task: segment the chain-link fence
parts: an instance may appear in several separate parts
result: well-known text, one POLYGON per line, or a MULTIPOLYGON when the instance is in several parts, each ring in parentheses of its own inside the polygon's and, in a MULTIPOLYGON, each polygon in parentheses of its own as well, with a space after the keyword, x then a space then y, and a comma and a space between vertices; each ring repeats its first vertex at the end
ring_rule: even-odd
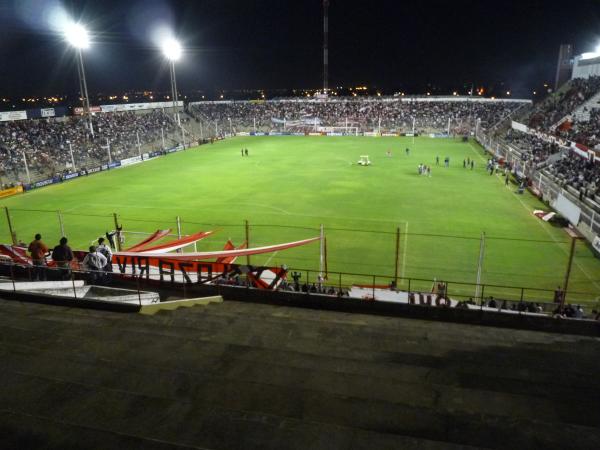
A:
MULTIPOLYGON (((569 300, 592 303, 600 293, 600 271, 598 263, 585 241, 577 240, 570 265, 571 241, 565 233, 564 238, 533 239, 502 236, 476 236, 420 233, 411 231, 405 222, 393 227, 381 226, 373 229, 345 228, 324 223, 324 270, 343 273, 343 284, 372 284, 371 274, 377 274, 377 284, 388 284, 397 278, 398 289, 408 290, 409 279, 413 279, 411 289, 425 291, 431 288, 433 280, 451 281, 456 294, 471 298, 477 295, 477 283, 486 285, 484 295, 518 301, 525 292, 541 301, 551 301, 553 290, 565 284, 567 269, 570 264, 569 289, 573 294, 569 300)), ((125 238, 123 248, 128 248, 158 230, 171 229, 170 235, 158 243, 203 231, 215 231, 195 246, 188 246, 184 251, 217 251, 223 249, 229 239, 236 247, 248 242, 249 247, 254 248, 320 236, 320 227, 266 223, 193 221, 182 217, 147 219, 128 214, 84 214, 68 212, 12 208, 5 208, 0 216, 0 241, 12 243, 11 228, 18 242, 26 244, 39 232, 50 248, 66 235, 72 248, 85 250, 100 237, 122 225, 125 238)), ((238 263, 265 266, 300 267, 315 273, 321 269, 321 249, 317 243, 280 252, 239 258, 238 263)))

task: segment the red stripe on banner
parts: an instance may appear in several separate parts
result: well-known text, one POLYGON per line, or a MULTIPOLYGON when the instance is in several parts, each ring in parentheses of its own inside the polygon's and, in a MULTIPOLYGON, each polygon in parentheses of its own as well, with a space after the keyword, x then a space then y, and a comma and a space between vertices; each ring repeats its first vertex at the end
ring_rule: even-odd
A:
POLYGON ((181 261, 182 260, 192 261, 197 260, 207 260, 215 258, 254 255, 274 252, 284 250, 309 244, 320 240, 320 237, 313 238, 287 243, 263 247, 247 249, 228 250, 224 251, 201 252, 182 254, 172 254, 166 255, 163 253, 141 252, 120 252, 113 254, 116 256, 130 256, 134 257, 163 258, 168 257, 169 259, 181 261))
MULTIPOLYGON (((247 242, 244 242, 243 244, 236 248, 233 243, 229 239, 223 249, 223 250, 228 251, 226 250, 246 249, 247 247, 247 242)), ((228 256, 230 257, 225 257, 217 258, 215 262, 220 263, 230 264, 234 263, 237 258, 237 256, 228 256)))
MULTIPOLYGON (((146 248, 140 251, 140 253, 145 253, 158 252, 162 250, 173 248, 174 249, 180 248, 189 244, 191 244, 207 237, 214 233, 212 230, 207 232, 200 232, 190 236, 180 239, 165 243, 157 246, 146 248)), ((130 250, 124 253, 132 253, 130 250)))
POLYGON ((6 256, 11 258, 13 262, 21 264, 28 265, 32 264, 31 259, 27 256, 25 250, 19 247, 14 247, 10 245, 0 245, 0 253, 6 256))
POLYGON ((158 230, 150 236, 144 240, 137 244, 125 250, 130 252, 141 251, 147 245, 151 243, 161 239, 168 235, 171 231, 171 229, 166 230, 158 230))

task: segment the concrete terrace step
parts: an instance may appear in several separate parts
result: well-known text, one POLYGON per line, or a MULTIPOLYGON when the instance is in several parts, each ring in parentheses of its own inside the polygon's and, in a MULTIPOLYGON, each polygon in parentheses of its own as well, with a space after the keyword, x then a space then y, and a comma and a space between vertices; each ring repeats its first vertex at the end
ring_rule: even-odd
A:
POLYGON ((600 380, 597 380, 599 339, 380 317, 231 302, 164 312, 149 316, 65 308, 0 301, 0 356, 4 364, 0 376, 0 444, 9 449, 25 439, 35 447, 37 436, 47 448, 77 448, 78 439, 104 439, 120 448, 458 448, 462 446, 501 448, 600 448, 600 380))
MULTIPOLYGON (((318 355, 336 358, 344 358, 382 363, 415 365, 439 370, 447 367, 494 377, 500 371, 514 379, 527 379, 534 376, 551 383, 555 380, 561 380, 565 369, 557 374, 553 366, 563 358, 571 381, 581 380, 587 388, 598 389, 598 383, 588 377, 589 370, 595 365, 594 346, 590 347, 588 356, 580 355, 576 364, 572 364, 571 353, 554 350, 548 355, 548 346, 519 349, 518 359, 514 350, 487 345, 480 349, 473 348, 440 353, 435 342, 426 342, 420 345, 392 340, 398 344, 392 351, 383 351, 376 346, 364 348, 360 335, 358 345, 351 339, 345 345, 312 339, 308 340, 292 336, 279 336, 275 339, 265 339, 247 330, 231 330, 220 326, 215 331, 208 333, 199 333, 194 329, 173 326, 157 328, 152 324, 137 320, 125 327, 102 323, 84 322, 85 328, 79 331, 72 329, 72 321, 45 324, 46 318, 37 323, 31 318, 26 326, 15 322, 16 334, 21 333, 30 340, 41 334, 36 340, 42 345, 48 340, 61 339, 79 344, 83 333, 87 341, 113 339, 117 342, 126 342, 133 346, 145 345, 151 335, 161 339, 156 345, 172 344, 175 352, 177 345, 187 346, 191 342, 196 342, 204 347, 208 345, 220 348, 228 345, 239 349, 259 348, 271 351, 318 355), (533 369, 524 370, 522 364, 527 361, 538 362, 533 369), (46 327, 47 332, 37 331, 46 327), (31 331, 23 331, 24 326, 31 331), (234 336, 239 331, 238 338, 234 336)), ((588 341, 581 341, 577 346, 583 354, 588 341)), ((11 317, 5 319, 5 326, 11 325, 11 317)))
POLYGON ((544 421, 454 413, 450 416, 428 408, 408 407, 375 401, 359 402, 352 398, 334 399, 317 394, 295 397, 285 390, 264 392, 255 390, 250 391, 233 386, 200 399, 175 399, 156 396, 141 395, 124 390, 116 390, 25 374, 3 373, 0 377, 0 396, 6 409, 22 414, 35 413, 82 426, 91 425, 125 434, 143 435, 147 438, 188 444, 192 442, 207 446, 206 437, 229 430, 229 439, 254 436, 267 443, 273 438, 274 430, 272 425, 290 421, 301 422, 303 426, 313 427, 357 429, 379 434, 388 434, 460 444, 501 448, 512 446, 523 448, 541 444, 551 449, 574 443, 574 437, 579 436, 578 440, 593 449, 600 441, 600 432, 594 428, 563 424, 559 429, 544 421), (20 402, 7 394, 7 386, 23 394, 20 402))
MULTIPOLYGON (((468 412, 462 404, 455 402, 459 399, 467 405, 479 404, 479 409, 493 415, 509 415, 526 419, 535 415, 539 419, 558 420, 563 411, 573 411, 588 403, 591 408, 598 397, 588 395, 575 399, 570 395, 561 400, 561 414, 545 412, 551 410, 549 399, 527 393, 518 394, 488 391, 480 388, 473 389, 432 382, 425 377, 402 380, 389 380, 384 372, 367 378, 362 375, 343 373, 318 368, 304 369, 255 361, 246 361, 223 359, 204 362, 203 366, 184 371, 167 367, 153 365, 149 360, 145 365, 102 359, 102 367, 97 368, 97 361, 61 355, 52 355, 51 359, 44 356, 35 359, 40 363, 32 364, 13 350, 12 352, 2 351, 3 358, 15 371, 61 379, 69 379, 83 383, 97 383, 115 389, 119 386, 148 395, 161 393, 165 396, 192 398, 219 391, 218 383, 230 383, 241 388, 251 389, 256 385, 262 385, 265 392, 271 389, 282 389, 321 392, 325 396, 329 395, 413 406, 432 407, 434 401, 440 410, 455 410, 468 412), (55 367, 50 367, 54 362, 61 362, 55 367), (85 375, 73 377, 72 373, 85 375)), ((570 414, 563 419, 567 422, 583 423, 578 416, 570 414)), ((593 414, 583 420, 586 425, 598 417, 593 414)))
POLYGON ((182 445, 172 442, 163 442, 138 436, 133 436, 91 426, 76 425, 58 420, 51 416, 46 417, 30 414, 18 413, 0 409, 0 447, 4 449, 78 449, 95 450, 118 449, 147 450, 205 450, 205 447, 182 445))
MULTIPOLYGON (((41 417, 20 414, 0 413, 0 420, 5 426, 0 425, 0 432, 5 431, 0 438, 0 445, 4 444, 2 448, 45 449, 104 449, 166 450, 188 449, 203 450, 214 449, 230 449, 234 448, 255 449, 303 449, 312 448, 319 449, 340 448, 356 450, 379 448, 394 448, 428 450, 447 449, 452 450, 481 448, 407 437, 377 433, 340 427, 306 424, 301 422, 288 420, 269 424, 273 428, 267 441, 258 440, 255 433, 238 436, 238 442, 226 435, 227 439, 222 439, 219 434, 229 433, 224 424, 210 429, 201 438, 205 446, 200 446, 194 443, 187 445, 174 442, 162 442, 155 439, 145 438, 56 421, 50 417, 41 417), (246 440, 240 445, 242 439, 246 440)), ((236 431, 241 427, 237 422, 236 431)))
POLYGON ((299 351, 265 348, 191 340, 182 338, 150 341, 143 335, 123 333, 111 337, 107 336, 96 339, 94 333, 89 334, 85 340, 78 335, 56 334, 56 330, 41 335, 33 331, 19 329, 11 332, 12 343, 1 333, 6 347, 15 348, 18 352, 32 353, 39 350, 45 353, 60 343, 69 342, 70 353, 77 356, 91 354, 103 361, 119 361, 132 347, 136 351, 126 359, 132 365, 156 365, 156 354, 162 355, 161 364, 174 370, 210 370, 214 366, 220 367, 221 361, 231 361, 246 364, 274 365, 295 370, 330 370, 345 377, 345 373, 367 376, 374 380, 381 377, 390 381, 413 382, 469 387, 473 381, 478 381, 475 385, 479 390, 485 385, 486 389, 493 391, 542 396, 549 393, 548 389, 538 389, 530 384, 533 378, 554 391, 563 393, 565 384, 576 382, 581 386, 586 386, 586 396, 598 396, 600 386, 585 373, 573 373, 566 371, 522 369, 516 366, 487 364, 482 360, 489 355, 484 354, 481 361, 468 362, 456 361, 449 362, 447 358, 426 358, 408 354, 397 353, 393 355, 377 353, 356 354, 353 350, 344 355, 327 353, 313 354, 299 351), (29 342, 32 346, 26 346, 22 342, 29 342), (101 352, 103 343, 107 348, 101 352))
MULTIPOLYGON (((485 327, 473 325, 468 327, 452 324, 411 319, 407 320, 402 318, 346 313, 333 313, 329 311, 322 311, 288 307, 280 307, 267 309, 268 313, 261 313, 259 308, 266 305, 255 305, 248 303, 227 301, 222 307, 205 310, 201 309, 186 311, 177 314, 161 316, 160 320, 166 324, 172 324, 187 320, 198 321, 197 317, 202 317, 202 320, 213 320, 218 317, 230 324, 252 320, 277 324, 301 323, 303 327, 329 327, 333 326, 354 331, 369 330, 375 328, 376 332, 402 336, 409 339, 414 336, 418 340, 428 340, 435 334, 436 339, 444 341, 451 340, 462 342, 474 341, 476 345, 489 345, 485 343, 478 343, 474 338, 479 337, 483 334, 489 333, 495 336, 496 345, 503 345, 510 346, 519 341, 523 335, 528 343, 537 341, 532 333, 509 329, 496 329, 492 332, 485 327), (254 306, 260 307, 253 311, 254 306), (461 331, 457 333, 459 327, 461 331)), ((577 341, 579 337, 539 332, 537 342, 546 344, 549 340, 559 343, 572 343, 577 341)))
MULTIPOLYGON (((167 338, 176 346, 177 340, 185 342, 232 344, 306 353, 319 354, 341 357, 393 362, 424 364, 431 367, 439 367, 453 361, 465 368, 482 364, 482 369, 511 371, 518 374, 524 362, 535 365, 535 372, 543 376, 555 372, 554 365, 563 360, 571 376, 586 378, 589 371, 596 367, 595 346, 584 352, 586 340, 579 344, 580 354, 576 365, 572 364, 572 351, 552 348, 548 355, 548 346, 520 346, 516 350, 481 341, 481 345, 465 344, 454 349, 449 345, 429 339, 421 342, 407 341, 393 337, 352 335, 338 330, 344 338, 329 337, 330 333, 293 332, 296 326, 292 323, 286 329, 258 329, 261 323, 234 327, 227 323, 200 322, 190 327, 177 325, 157 327, 151 321, 133 320, 124 328, 119 321, 115 324, 102 321, 96 324, 90 319, 83 322, 86 328, 73 329, 73 321, 57 321, 50 319, 29 319, 28 324, 20 324, 9 317, 4 320, 6 327, 12 324, 20 330, 24 327, 30 330, 28 335, 30 339, 41 333, 38 340, 43 343, 45 339, 54 339, 53 335, 62 334, 63 339, 76 341, 84 337, 88 340, 99 339, 116 339, 138 345, 146 342, 152 337, 160 338, 164 343, 167 338), (509 354, 512 358, 494 357, 509 354), (204 323, 205 329, 197 328, 204 323)), ((590 380, 587 385, 596 386, 596 381, 590 380)))
POLYGON ((306 368, 313 369, 324 360, 335 359, 333 370, 342 362, 348 361, 347 367, 356 371, 356 366, 375 365, 373 369, 361 372, 377 378, 376 369, 387 368, 386 377, 398 376, 400 381, 413 381, 425 376, 421 382, 458 385, 459 377, 469 387, 469 380, 486 380, 491 377, 491 381, 486 384, 480 381, 475 385, 480 388, 485 384, 488 389, 501 392, 508 388, 508 392, 521 393, 535 392, 535 388, 528 388, 528 380, 535 379, 551 384, 560 391, 562 381, 580 381, 593 393, 598 390, 598 384, 588 378, 587 372, 576 366, 557 374, 552 368, 547 369, 523 370, 520 366, 522 359, 511 365, 514 356, 499 349, 493 351, 501 360, 508 359, 506 364, 492 359, 489 353, 468 353, 466 359, 427 357, 399 352, 387 353, 366 352, 363 356, 351 350, 341 354, 326 351, 318 356, 285 349, 255 348, 251 346, 229 345, 209 341, 170 336, 157 342, 147 341, 145 334, 134 333, 121 329, 116 329, 110 335, 102 332, 108 328, 86 328, 84 342, 81 334, 54 328, 47 333, 36 331, 44 326, 33 323, 30 330, 17 329, 12 335, 17 341, 13 344, 18 346, 26 339, 38 345, 53 344, 60 342, 72 342, 71 348, 81 354, 97 347, 102 341, 110 345, 111 351, 97 356, 106 359, 130 347, 137 349, 133 361, 140 364, 151 363, 155 353, 165 354, 178 353, 172 359, 174 364, 193 365, 198 361, 208 357, 210 362, 217 358, 224 357, 234 360, 240 355, 245 356, 251 351, 256 358, 260 364, 271 364, 286 365, 286 359, 291 357, 298 362, 289 365, 296 370, 301 369, 305 358, 312 358, 306 368))

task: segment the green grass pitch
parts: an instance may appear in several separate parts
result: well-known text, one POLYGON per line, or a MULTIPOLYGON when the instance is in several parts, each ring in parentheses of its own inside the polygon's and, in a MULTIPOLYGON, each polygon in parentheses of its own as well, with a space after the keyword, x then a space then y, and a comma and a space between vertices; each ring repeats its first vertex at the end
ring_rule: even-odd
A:
MULTIPOLYGON (((238 245, 244 240, 244 221, 249 220, 251 246, 266 245, 317 236, 320 223, 325 226, 329 270, 387 276, 376 280, 380 284, 388 283, 394 273, 396 229, 400 228, 399 276, 475 283, 481 232, 486 234, 483 283, 551 289, 563 283, 570 241, 564 231, 534 218, 532 210, 544 206, 529 194, 517 195, 515 185, 504 186, 504 177, 490 176, 485 170, 486 157, 478 144, 453 139, 342 137, 238 137, 152 160, 146 163, 85 177, 0 201, 0 205, 9 207, 18 238, 28 242, 37 231, 52 245, 61 237, 56 210, 62 210, 66 233, 75 248, 86 248, 94 239, 113 227, 112 213, 117 212, 125 230, 147 232, 174 226, 176 216, 182 217, 184 234, 213 228, 221 231, 199 245, 199 250, 220 250, 229 237, 238 245), (432 177, 419 176, 416 168, 421 163, 432 166, 432 177), (360 155, 369 155, 373 164, 369 168, 356 165, 360 155), (463 158, 475 159, 475 170, 463 169, 463 158), (241 157, 240 148, 249 148, 250 157, 241 157), (444 157, 450 157, 450 168, 443 168, 444 157), (435 165, 435 156, 440 156, 440 166, 435 165), (405 155, 405 147, 411 147, 410 156, 405 155)), ((582 241, 578 244, 569 289, 584 293, 571 298, 595 304, 600 291, 600 262, 582 241)), ((318 269, 319 244, 303 248, 254 257, 252 264, 286 264, 291 268, 318 269)), ((485 294, 519 299, 521 290, 487 287, 485 294)), ((343 283, 372 283, 372 277, 343 276, 343 283)), ((450 290, 472 296, 474 287, 452 283, 450 290)), ((0 219, 0 240, 9 242, 5 216, 0 219)), ((412 282, 411 288, 429 289, 431 282, 412 282)), ((538 292, 536 296, 548 300, 551 294, 538 292)), ((535 291, 525 290, 525 298, 533 298, 535 291)), ((128 243, 134 243, 135 235, 128 235, 128 243)))

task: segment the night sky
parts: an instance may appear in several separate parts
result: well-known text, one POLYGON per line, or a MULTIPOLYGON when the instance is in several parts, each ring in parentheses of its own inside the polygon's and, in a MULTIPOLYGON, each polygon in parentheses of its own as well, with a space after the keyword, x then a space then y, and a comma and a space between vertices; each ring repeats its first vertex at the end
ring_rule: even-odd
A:
MULTIPOLYGON (((44 95, 77 91, 77 77, 72 52, 51 26, 52 11, 63 8, 87 25, 93 34, 93 46, 84 53, 90 91, 110 93, 126 90, 169 90, 168 72, 161 54, 151 40, 153 28, 160 25, 172 27, 185 46, 184 59, 176 65, 180 90, 318 88, 322 83, 322 0, 148 0, 112 1, 0 0, 0 95, 44 95)), ((570 2, 528 1, 453 1, 330 0, 330 86, 368 84, 389 92, 395 89, 417 94, 429 90, 427 83, 449 90, 461 88, 468 83, 483 85, 504 82, 517 95, 530 97, 533 88, 545 81, 553 83, 559 43, 573 43, 576 53, 591 51, 600 43, 600 1, 577 0, 570 2)))

